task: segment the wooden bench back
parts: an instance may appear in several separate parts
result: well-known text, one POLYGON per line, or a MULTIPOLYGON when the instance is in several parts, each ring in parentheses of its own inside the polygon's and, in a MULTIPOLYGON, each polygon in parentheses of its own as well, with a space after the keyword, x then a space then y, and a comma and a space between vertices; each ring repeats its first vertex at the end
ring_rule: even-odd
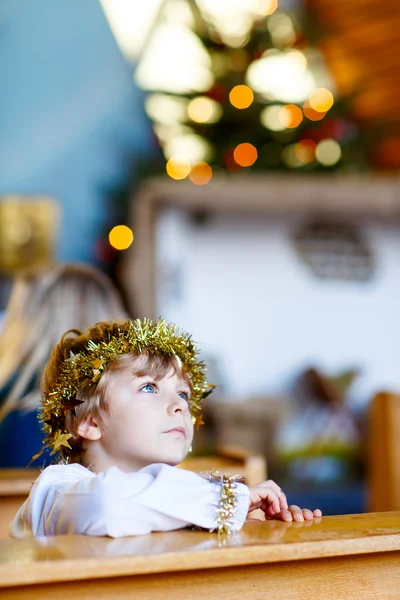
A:
POLYGON ((391 393, 381 392, 374 397, 370 406, 369 419, 368 450, 369 507, 372 512, 400 510, 400 396, 391 393))

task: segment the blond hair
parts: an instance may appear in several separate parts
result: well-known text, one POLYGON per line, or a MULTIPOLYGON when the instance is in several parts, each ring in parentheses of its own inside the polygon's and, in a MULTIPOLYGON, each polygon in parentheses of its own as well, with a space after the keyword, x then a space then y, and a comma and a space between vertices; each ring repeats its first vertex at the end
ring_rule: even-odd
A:
MULTIPOLYGON (((72 435, 68 441, 70 448, 63 447, 63 457, 70 462, 82 462, 85 450, 84 440, 79 436, 78 431, 79 424, 87 417, 91 416, 101 420, 109 408, 108 397, 108 386, 113 372, 128 368, 132 374, 141 377, 148 374, 156 381, 167 375, 171 370, 179 376, 186 380, 191 390, 192 384, 189 376, 178 357, 174 355, 170 356, 161 353, 157 354, 149 354, 145 352, 138 354, 128 353, 119 355, 116 359, 108 363, 100 379, 95 383, 82 388, 68 400, 71 407, 64 417, 63 430, 72 435)), ((67 331, 55 347, 45 368, 42 380, 42 402, 44 406, 63 371, 63 365, 70 357, 86 351, 90 341, 96 344, 108 339, 116 323, 99 322, 85 331, 73 330, 67 331)), ((127 323, 122 323, 118 325, 122 330, 127 327, 127 323)))
POLYGON ((96 321, 117 320, 127 320, 128 316, 117 291, 110 279, 93 267, 80 263, 55 265, 37 273, 24 273, 16 277, 6 312, 3 331, 0 337, 0 388, 4 387, 15 376, 10 392, 0 410, 0 420, 13 410, 31 410, 40 406, 40 379, 52 349, 65 331, 74 328, 84 330, 96 321), (26 393, 27 388, 32 386, 33 390, 26 393))

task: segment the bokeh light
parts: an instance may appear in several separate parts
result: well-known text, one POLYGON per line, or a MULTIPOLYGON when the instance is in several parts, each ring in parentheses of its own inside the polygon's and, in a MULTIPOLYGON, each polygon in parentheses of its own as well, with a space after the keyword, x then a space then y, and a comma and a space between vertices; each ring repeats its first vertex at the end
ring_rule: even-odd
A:
POLYGON ((272 105, 263 109, 260 115, 260 120, 263 126, 273 131, 282 131, 286 129, 286 126, 282 122, 279 117, 282 107, 281 105, 272 105))
POLYGON ((210 143, 202 136, 194 133, 189 129, 171 136, 164 143, 163 149, 166 159, 174 158, 177 162, 194 164, 203 161, 209 160, 209 157, 212 152, 210 143))
POLYGON ((278 1, 276 0, 258 0, 258 4, 256 8, 257 15, 258 14, 262 16, 266 16, 270 15, 274 13, 278 6, 278 1))
POLYGON ((320 113, 326 112, 333 106, 334 100, 332 92, 325 88, 316 88, 310 95, 308 100, 311 108, 320 113))
POLYGON ((310 102, 306 101, 303 106, 303 112, 306 117, 310 120, 313 121, 318 121, 323 119, 326 114, 326 112, 319 112, 312 108, 309 103, 310 102))
POLYGON ((332 139, 325 139, 318 143, 316 149, 316 158, 321 165, 327 166, 331 166, 337 163, 340 159, 342 154, 340 145, 336 141, 332 139))
POLYGON ((315 160, 316 152, 316 144, 313 140, 305 139, 297 143, 294 148, 295 155, 300 162, 306 164, 313 162, 315 160))
POLYGON ((124 225, 120 225, 113 227, 109 234, 109 241, 111 246, 118 250, 124 250, 130 247, 134 240, 134 235, 132 230, 128 227, 124 225))
POLYGON ((242 143, 237 146, 234 150, 233 155, 235 160, 237 164, 243 167, 248 167, 254 164, 258 157, 258 152, 254 145, 247 143, 242 143))
POLYGON ((201 93, 210 88, 214 82, 214 78, 211 68, 211 59, 197 35, 185 26, 168 23, 160 23, 154 30, 144 48, 142 56, 135 72, 135 79, 139 86, 146 90, 181 94, 197 92, 201 93))
POLYGON ((282 161, 290 168, 297 168, 303 166, 304 163, 299 160, 296 154, 296 144, 291 144, 283 148, 282 153, 282 161))
POLYGON ((146 112, 151 119, 157 123, 172 125, 176 123, 185 121, 187 117, 187 110, 188 102, 186 99, 159 93, 153 93, 148 96, 145 101, 145 108, 146 112))
POLYGON ((179 180, 185 179, 189 174, 191 170, 191 164, 188 162, 180 159, 174 158, 170 158, 166 164, 166 172, 172 179, 179 180))
POLYGON ((246 76, 246 82, 254 91, 263 95, 266 99, 279 100, 283 102, 294 103, 304 102, 309 96, 315 87, 315 81, 313 75, 307 68, 307 61, 303 53, 296 50, 292 50, 288 52, 274 50, 270 50, 264 56, 250 64, 246 76))
POLYGON ((189 175, 189 178, 194 184, 199 186, 207 184, 212 178, 212 168, 208 163, 204 162, 200 162, 193 166, 191 171, 189 175))
POLYGON ((302 122, 303 118, 303 114, 301 109, 297 105, 290 104, 282 107, 279 113, 279 119, 283 125, 287 128, 295 128, 302 122))
POLYGON ((254 100, 254 95, 252 89, 245 85, 236 85, 231 91, 229 95, 229 99, 231 103, 235 108, 239 109, 243 109, 247 108, 251 105, 254 100))
POLYGON ((220 105, 215 101, 207 97, 198 97, 193 99, 190 103, 188 107, 188 113, 190 118, 194 121, 200 123, 213 123, 219 120, 222 114, 222 110, 220 105))
POLYGON ((287 46, 292 45, 296 38, 296 33, 294 27, 293 22, 289 15, 281 12, 273 15, 268 21, 267 26, 270 32, 273 43, 277 46, 287 46))

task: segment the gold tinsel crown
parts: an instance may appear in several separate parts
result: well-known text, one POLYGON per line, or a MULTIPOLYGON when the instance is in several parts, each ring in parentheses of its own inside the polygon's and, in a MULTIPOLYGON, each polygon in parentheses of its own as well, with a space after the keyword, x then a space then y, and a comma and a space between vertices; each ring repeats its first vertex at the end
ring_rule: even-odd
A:
POLYGON ((111 324, 103 340, 97 342, 89 341, 85 349, 77 354, 70 353, 70 357, 64 360, 60 373, 52 390, 43 395, 42 406, 39 416, 45 436, 42 451, 33 457, 32 461, 42 454, 44 448, 49 448, 52 454, 59 452, 66 458, 71 447, 68 441, 72 436, 65 428, 65 417, 81 402, 75 397, 79 391, 98 382, 109 363, 117 359, 119 355, 129 353, 137 355, 145 352, 151 355, 162 354, 179 358, 185 371, 189 374, 192 390, 190 405, 194 423, 201 411, 201 401, 212 392, 215 386, 206 382, 205 365, 198 357, 199 352, 190 335, 178 329, 176 325, 167 323, 161 318, 155 323, 149 319, 137 320, 111 324))

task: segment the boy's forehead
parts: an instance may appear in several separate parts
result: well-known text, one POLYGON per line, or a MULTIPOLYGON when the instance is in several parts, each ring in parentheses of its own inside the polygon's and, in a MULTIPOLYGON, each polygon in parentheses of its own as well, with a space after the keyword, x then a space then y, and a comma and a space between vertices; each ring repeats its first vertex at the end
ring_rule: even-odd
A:
POLYGON ((141 377, 149 375, 155 376, 159 379, 166 377, 170 377, 175 376, 179 379, 186 382, 190 380, 190 375, 186 373, 182 370, 183 364, 180 358, 175 355, 170 357, 166 356, 167 361, 154 361, 154 357, 144 353, 137 355, 130 355, 130 359, 124 366, 124 370, 125 370, 137 377, 141 377))

